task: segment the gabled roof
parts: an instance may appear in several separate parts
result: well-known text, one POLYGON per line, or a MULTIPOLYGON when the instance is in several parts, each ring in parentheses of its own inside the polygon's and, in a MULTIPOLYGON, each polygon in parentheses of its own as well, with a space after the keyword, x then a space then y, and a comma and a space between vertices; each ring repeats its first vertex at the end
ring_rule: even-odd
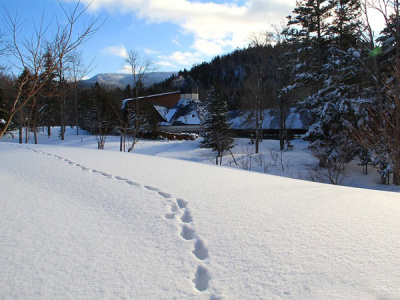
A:
MULTIPOLYGON (((175 92, 170 92, 166 93, 151 95, 139 97, 138 98, 139 101, 148 101, 153 104, 155 105, 159 105, 164 106, 168 108, 172 108, 180 99, 180 91, 173 91, 175 92)), ((122 102, 122 109, 126 109, 125 108, 128 102, 136 100, 136 98, 130 98, 128 99, 124 99, 122 102)))

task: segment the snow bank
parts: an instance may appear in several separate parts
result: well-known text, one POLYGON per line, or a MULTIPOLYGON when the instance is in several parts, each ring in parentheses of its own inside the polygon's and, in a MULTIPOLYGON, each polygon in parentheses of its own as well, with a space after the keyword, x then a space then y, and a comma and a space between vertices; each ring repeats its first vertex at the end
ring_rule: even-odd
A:
POLYGON ((400 298, 400 259, 398 229, 400 225, 400 201, 398 193, 383 192, 326 185, 262 174, 152 156, 80 148, 38 145, 21 146, 7 143, 0 143, 0 264, 0 294, 5 298, 120 298, 153 299, 352 299, 400 298))

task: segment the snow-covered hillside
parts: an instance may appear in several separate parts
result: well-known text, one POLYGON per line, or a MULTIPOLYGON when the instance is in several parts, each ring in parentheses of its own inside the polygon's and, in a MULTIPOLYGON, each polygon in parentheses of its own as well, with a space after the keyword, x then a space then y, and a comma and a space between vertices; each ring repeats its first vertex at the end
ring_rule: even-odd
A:
MULTIPOLYGON (((194 152, 201 156, 196 141, 142 143, 133 153, 96 150, 94 140, 89 136, 69 137, 62 145, 54 139, 39 145, 20 145, 4 138, 0 143, 0 295, 5 299, 125 298, 134 299, 400 299, 400 238, 400 198, 398 193, 327 185, 194 162, 194 152), (178 151, 184 144, 186 151, 178 151), (182 158, 177 160, 160 156, 182 158)), ((110 137, 109 148, 115 147, 110 137)))
MULTIPOLYGON (((101 85, 110 88, 115 88, 120 87, 118 88, 124 89, 129 83, 132 87, 134 86, 132 76, 131 74, 115 73, 101 73, 103 74, 98 74, 88 79, 80 81, 80 85, 85 86, 93 86, 97 81, 101 85)), ((147 87, 155 83, 161 82, 168 78, 177 72, 155 72, 148 75, 144 81, 144 85, 147 87)))

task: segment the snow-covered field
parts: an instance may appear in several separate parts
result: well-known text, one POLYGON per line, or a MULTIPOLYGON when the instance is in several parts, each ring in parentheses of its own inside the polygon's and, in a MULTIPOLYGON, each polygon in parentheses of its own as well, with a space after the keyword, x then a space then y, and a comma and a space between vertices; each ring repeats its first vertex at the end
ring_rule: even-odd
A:
MULTIPOLYGON (((105 151, 96 150, 95 137, 68 135, 66 141, 60 142, 56 137, 48 139, 43 134, 38 145, 27 144, 19 145, 16 140, 2 138, 0 146, 0 298, 9 299, 113 299, 117 298, 138 299, 400 299, 400 196, 397 189, 393 192, 328 185, 243 170, 238 168, 212 166, 210 152, 198 148, 198 141, 176 142, 140 142, 133 153, 119 153, 118 137, 108 139, 105 151)), ((308 166, 312 167, 317 162, 305 151, 306 145, 303 141, 295 141, 293 150, 285 152, 281 163, 268 165, 268 173, 296 177, 308 166)), ((370 176, 358 175, 362 171, 354 166, 350 168, 346 182, 354 186, 379 187, 376 172, 371 169, 370 176)), ((247 141, 239 140, 234 155, 240 158, 239 152, 251 152, 247 141)), ((264 141, 262 145, 266 158, 277 146, 276 141, 264 141)), ((224 158, 225 165, 234 165, 228 156, 224 158)), ((253 161, 254 169, 261 168, 253 161)))

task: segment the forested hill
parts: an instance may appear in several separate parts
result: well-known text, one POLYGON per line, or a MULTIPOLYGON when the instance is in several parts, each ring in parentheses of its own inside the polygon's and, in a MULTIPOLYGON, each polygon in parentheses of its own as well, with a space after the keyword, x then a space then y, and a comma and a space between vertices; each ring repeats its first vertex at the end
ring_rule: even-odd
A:
MULTIPOLYGON (((277 73, 277 66, 275 60, 281 59, 277 55, 282 53, 284 44, 272 46, 267 44, 261 45, 255 44, 242 49, 238 49, 230 53, 223 55, 214 57, 211 61, 193 65, 191 69, 181 71, 176 75, 172 76, 163 82, 154 85, 152 88, 157 93, 167 90, 173 90, 180 76, 186 77, 188 74, 195 81, 199 89, 199 98, 204 101, 211 86, 218 86, 226 97, 227 102, 230 110, 252 108, 254 105, 253 101, 256 92, 262 94, 262 99, 263 107, 270 108, 278 108, 278 98, 277 87, 272 88, 275 84, 277 78, 282 75, 277 73), (262 80, 262 84, 258 85, 258 80, 262 80), (257 91, 257 85, 260 87, 257 91)), ((287 72, 281 69, 281 73, 287 72)))
MULTIPOLYGON (((113 89, 117 88, 124 89, 128 84, 134 87, 133 79, 131 74, 116 73, 101 73, 103 74, 98 74, 89 79, 83 80, 80 82, 80 86, 85 87, 90 87, 94 86, 97 82, 104 87, 109 89, 113 89)), ((156 83, 161 82, 170 77, 176 72, 155 72, 145 76, 144 85, 146 88, 156 83)))

